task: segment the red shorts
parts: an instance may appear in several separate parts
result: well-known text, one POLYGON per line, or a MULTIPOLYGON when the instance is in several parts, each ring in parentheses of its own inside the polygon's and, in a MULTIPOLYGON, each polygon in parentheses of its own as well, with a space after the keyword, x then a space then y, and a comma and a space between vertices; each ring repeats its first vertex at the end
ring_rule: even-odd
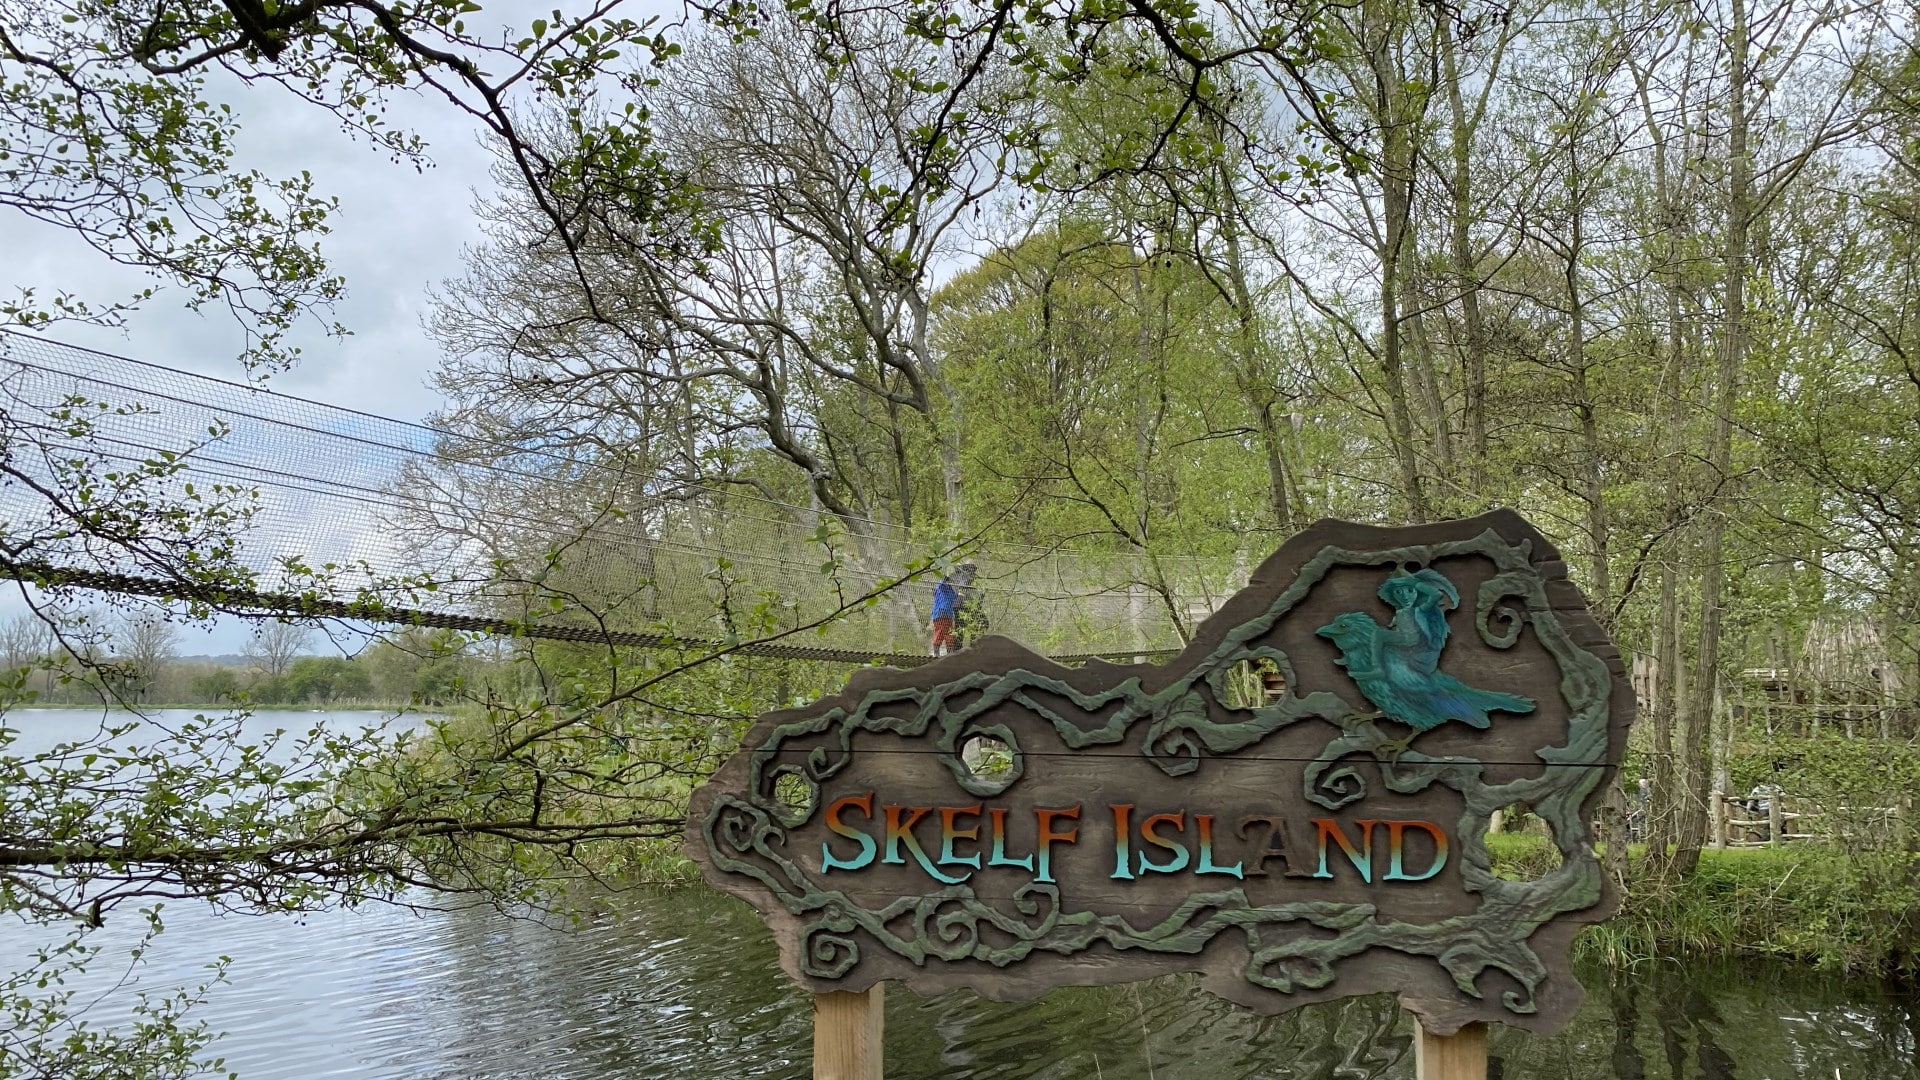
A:
POLYGON ((932 647, 936 648, 957 646, 957 642, 954 633, 954 620, 950 618, 934 618, 932 622, 932 647))

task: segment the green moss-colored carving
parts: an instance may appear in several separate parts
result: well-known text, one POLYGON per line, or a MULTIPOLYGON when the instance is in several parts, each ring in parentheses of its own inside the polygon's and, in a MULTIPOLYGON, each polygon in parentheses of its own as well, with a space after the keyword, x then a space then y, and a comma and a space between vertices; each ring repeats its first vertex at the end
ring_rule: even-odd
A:
POLYGON ((1479 998, 1476 980, 1490 968, 1506 973, 1523 989, 1503 995, 1502 1006, 1516 1014, 1531 1013, 1547 969, 1527 943, 1539 926, 1600 902, 1602 881, 1580 809, 1607 764, 1612 676, 1605 660, 1574 643, 1549 600, 1526 543, 1513 544, 1491 529, 1468 540, 1375 551, 1321 549, 1264 611, 1229 630, 1209 653, 1158 692, 1147 693, 1136 677, 1091 694, 1037 672, 971 673, 932 687, 875 690, 851 708, 835 708, 779 727, 750 754, 748 794, 717 796, 701 825, 716 869, 757 880, 803 923, 800 964, 807 975, 829 981, 851 972, 864 947, 882 948, 916 963, 970 959, 1005 968, 1037 953, 1073 954, 1099 943, 1118 951, 1196 954, 1223 931, 1242 932, 1249 954, 1247 981, 1281 994, 1330 985, 1341 960, 1377 947, 1434 958, 1464 994, 1479 998), (791 820, 773 795, 782 747, 792 740, 827 736, 831 745, 814 747, 800 772, 818 804, 818 785, 849 766, 858 732, 932 741, 960 788, 980 797, 997 795, 1021 779, 1024 752, 1012 730, 982 718, 1009 703, 1048 721, 1063 746, 1074 749, 1118 744, 1137 735, 1142 754, 1171 776, 1190 774, 1204 754, 1232 754, 1309 717, 1333 723, 1341 730, 1303 770, 1305 797, 1334 810, 1365 797, 1365 779, 1342 759, 1373 755, 1386 788, 1410 794, 1441 783, 1465 801, 1457 828, 1464 888, 1482 898, 1473 912, 1428 924, 1382 921, 1371 905, 1312 901, 1253 906, 1240 888, 1194 895, 1164 920, 1140 927, 1119 916, 1064 910, 1056 887, 1032 883, 999 907, 963 884, 869 908, 837 890, 822 888, 782 852, 791 820), (1225 710, 1222 681, 1240 661, 1270 659, 1294 682, 1286 654, 1259 641, 1337 566, 1390 567, 1467 555, 1483 556, 1497 568, 1475 597, 1474 626, 1489 647, 1511 648, 1528 625, 1557 664, 1568 720, 1566 743, 1538 751, 1540 775, 1491 785, 1477 760, 1395 750, 1361 703, 1320 691, 1248 709, 1225 710), (1494 809, 1524 801, 1550 825, 1564 861, 1537 881, 1510 881, 1492 875, 1483 836, 1494 809), (1012 771, 992 779, 975 776, 961 760, 960 747, 976 735, 994 735, 1013 750, 1012 771), (1035 692, 1058 696, 1091 715, 1112 710, 1098 726, 1086 726, 1048 707, 1035 692), (1209 702, 1234 719, 1215 721, 1209 702))

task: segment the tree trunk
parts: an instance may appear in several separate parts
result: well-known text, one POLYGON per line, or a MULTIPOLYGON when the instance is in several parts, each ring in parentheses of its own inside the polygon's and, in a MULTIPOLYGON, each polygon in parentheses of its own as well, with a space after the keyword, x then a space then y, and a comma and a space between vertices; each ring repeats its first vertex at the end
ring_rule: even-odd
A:
POLYGON ((1597 409, 1588 375, 1585 303, 1580 277, 1580 262, 1583 252, 1583 213, 1576 195, 1565 274, 1569 313, 1569 345, 1576 413, 1579 417, 1582 443, 1581 462, 1583 497, 1587 505, 1587 527, 1590 545, 1589 584, 1594 606, 1604 620, 1611 607, 1608 555, 1609 542, 1601 448, 1597 419, 1597 409))
POLYGON ((1462 366, 1465 474, 1466 485, 1476 498, 1486 501, 1488 439, 1486 421, 1487 386, 1486 335, 1480 301, 1481 284, 1472 251, 1469 229, 1472 212, 1473 173, 1470 153, 1473 133, 1464 106, 1450 17, 1438 18, 1441 56, 1451 115, 1451 203, 1450 255, 1455 288, 1461 305, 1465 337, 1462 366))
POLYGON ((897 512, 896 522, 904 529, 911 529, 913 522, 913 500, 914 494, 913 473, 906 436, 902 428, 901 406, 897 402, 887 401, 886 408, 888 421, 887 430, 893 466, 897 512))
POLYGON ((1381 283, 1382 339, 1380 357, 1388 398, 1387 428, 1400 475, 1403 494, 1411 520, 1418 522, 1429 520, 1431 513, 1414 447, 1415 434, 1403 348, 1405 330, 1400 306, 1402 261, 1410 223, 1412 187, 1410 153, 1395 154, 1391 148, 1406 141, 1406 135, 1390 128, 1386 139, 1390 148, 1381 179, 1385 235, 1381 257, 1382 277, 1381 283))
POLYGON ((1361 32, 1375 35, 1366 45, 1375 119, 1381 125, 1383 142, 1379 173, 1382 211, 1380 300, 1382 340, 1379 355, 1388 401, 1386 426, 1398 470, 1407 512, 1412 521, 1428 521, 1432 514, 1415 448, 1416 438, 1404 352, 1405 327, 1402 308, 1404 261, 1410 254, 1414 168, 1413 127, 1402 102, 1411 91, 1392 54, 1392 45, 1405 22, 1376 2, 1362 5, 1361 32))
POLYGON ((1410 519, 1416 522, 1426 521, 1431 517, 1413 444, 1413 427, 1402 358, 1400 317, 1395 297, 1398 255, 1390 252, 1383 260, 1382 313, 1383 317, 1382 368, 1388 396, 1388 431, 1400 475, 1402 490, 1410 519))
POLYGON ((1229 170, 1224 163, 1216 170, 1223 204, 1218 215, 1227 257, 1226 282, 1236 318, 1235 350, 1239 353, 1240 385, 1256 424, 1268 471, 1269 503, 1276 527, 1282 534, 1290 534, 1294 528, 1284 437, 1273 413, 1279 392, 1271 383, 1261 362, 1258 329, 1258 313, 1247 276, 1238 223, 1238 207, 1229 170))
POLYGON ((1652 796, 1648 819, 1648 844, 1652 865, 1661 873, 1669 863, 1669 849, 1675 839, 1678 781, 1674 735, 1679 703, 1685 696, 1675 688, 1682 680, 1679 635, 1678 571, 1670 555, 1663 561, 1655 647, 1655 679, 1649 697, 1653 723, 1654 772, 1652 796))
MULTIPOLYGON (((1434 361, 1434 354, 1428 332, 1423 298, 1415 269, 1418 265, 1417 259, 1411 267, 1403 264, 1400 270, 1402 293, 1401 321, 1407 344, 1405 356, 1430 441, 1432 457, 1431 473, 1443 481, 1452 478, 1454 457, 1451 427, 1434 361)), ((1410 222, 1402 249, 1409 253, 1418 253, 1417 233, 1410 222)))
POLYGON ((943 497, 946 503, 949 530, 956 535, 964 535, 966 527, 964 500, 964 483, 959 451, 960 433, 963 428, 963 414, 959 394, 948 392, 944 394, 948 403, 948 421, 939 432, 943 487, 943 497))
POLYGON ((1684 509, 1684 474, 1681 467, 1686 413, 1682 393, 1686 346, 1680 318, 1679 284, 1670 279, 1667 291, 1667 360, 1662 381, 1668 404, 1664 452, 1666 468, 1665 517, 1671 530, 1661 561, 1660 594, 1656 630, 1656 666, 1661 682, 1654 699, 1655 789, 1649 824, 1649 844, 1652 872, 1657 878, 1670 879, 1673 867, 1670 849, 1678 846, 1680 809, 1684 801, 1683 778, 1676 730, 1685 731, 1690 700, 1686 687, 1686 657, 1681 646, 1685 614, 1679 597, 1680 559, 1689 530, 1680 524, 1684 509))
POLYGON ((1728 101, 1729 201, 1724 261, 1724 301, 1708 451, 1709 479, 1717 488, 1704 504, 1701 545, 1700 610, 1695 691, 1688 727, 1699 729, 1689 741, 1691 753, 1683 756, 1683 785, 1691 797, 1685 805, 1675 862, 1677 873, 1689 873, 1697 861, 1703 823, 1689 830, 1688 826, 1703 816, 1693 804, 1705 804, 1707 777, 1703 752, 1711 734, 1712 697, 1717 683, 1723 630, 1724 557, 1733 421, 1745 351, 1745 308, 1744 283, 1753 210, 1751 163, 1748 156, 1748 34, 1745 0, 1731 0, 1728 101))
POLYGON ((1289 536, 1295 529, 1294 518, 1291 508, 1291 496, 1284 450, 1285 436, 1275 415, 1272 401, 1259 403, 1255 410, 1255 416, 1266 461, 1269 484, 1269 499, 1277 530, 1289 536))
POLYGON ((1660 590, 1654 633, 1656 684, 1649 695, 1653 724, 1653 790, 1648 813, 1648 874, 1659 882, 1672 880, 1672 853, 1680 842, 1678 817, 1684 800, 1678 733, 1688 728, 1687 658, 1682 643, 1686 613, 1680 596, 1681 560, 1691 536, 1686 520, 1686 473, 1683 467, 1688 410, 1684 394, 1688 357, 1682 302, 1684 298, 1680 244, 1687 221, 1680 208, 1669 163, 1669 134, 1654 110, 1650 75, 1638 67, 1632 71, 1651 144, 1655 198, 1661 213, 1661 252, 1655 271, 1664 288, 1664 360, 1660 393, 1666 404, 1661 450, 1664 468, 1663 516, 1669 535, 1659 544, 1660 590))

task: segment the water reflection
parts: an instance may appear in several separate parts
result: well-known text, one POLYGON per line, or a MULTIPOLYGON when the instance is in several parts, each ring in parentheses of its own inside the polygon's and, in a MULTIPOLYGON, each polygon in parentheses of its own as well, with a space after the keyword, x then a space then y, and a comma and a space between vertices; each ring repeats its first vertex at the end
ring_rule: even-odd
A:
MULTIPOLYGON (((388 906, 298 918, 221 916, 174 904, 161 946, 139 981, 143 990, 195 984, 212 956, 230 955, 232 985, 218 989, 199 1015, 228 1034, 218 1048, 244 1080, 338 1077, 356 1080, 476 1080, 661 1078, 802 1080, 811 1071, 809 1001, 779 973, 768 934, 745 905, 700 889, 673 893, 623 896, 580 924, 511 919, 486 909, 420 913, 388 906)), ((996 1003, 964 993, 921 999, 899 990, 888 995, 888 1077, 902 1080, 1412 1080, 1411 1027, 1390 998, 1365 998, 1260 1018, 1204 993, 1193 978, 1174 977, 1134 986, 1062 990, 1031 1003, 996 1003)), ((1491 1045, 1498 1077, 1582 1080, 1919 1080, 1920 1009, 1912 995, 1865 982, 1833 979, 1792 964, 1647 964, 1625 971, 1583 971, 1589 996, 1574 1026, 1550 1040, 1497 1028, 1491 1045)), ((69 738, 100 718, 46 713, 17 718, 24 743, 69 738)), ((19 958, 45 933, 0 925, 0 957, 19 958)), ((316 717, 261 715, 249 724, 301 728, 316 717)), ((105 932, 131 937, 138 920, 128 915, 105 932)), ((345 715, 318 720, 358 725, 378 717, 345 715)))
MULTIPOLYGON (((626 896, 579 924, 549 924, 478 909, 421 914, 393 908, 327 912, 297 920, 173 913, 161 957, 142 978, 146 987, 189 980, 202 960, 221 951, 233 957, 233 985, 219 990, 202 1015, 229 1033, 220 1049, 244 1080, 319 1077, 497 1080, 512 1078, 805 1078, 809 1072, 809 1001, 779 974, 768 935, 744 904, 703 891, 626 896)), ((1409 1023, 1389 998, 1363 998, 1260 1018, 1205 994, 1193 978, 1173 977, 1134 986, 1063 990, 1031 1003, 996 1003, 965 993, 925 999, 897 990, 888 996, 888 1076, 901 1080, 1231 1080, 1411 1080, 1413 1069, 1409 1023)), ((1574 1026, 1550 1040, 1497 1028, 1492 1043, 1498 1077, 1610 1080, 1754 1080, 1786 1077, 1920 1080, 1914 1056, 1920 1013, 1913 999, 1872 984, 1834 980, 1791 965, 1646 965, 1627 971, 1588 970, 1589 998, 1574 1026)), ((16 956, 17 929, 0 934, 0 952, 16 956)))
POLYGON ((1504 1031, 1494 1041, 1494 1052, 1502 1057, 1504 1076, 1563 1076, 1616 1080, 1748 1080, 1752 1078, 1920 1078, 1914 1039, 1920 1031, 1920 1004, 1911 993, 1873 982, 1839 979, 1785 963, 1679 965, 1662 962, 1614 972, 1599 968, 1582 972, 1590 995, 1574 1026, 1554 1039, 1526 1039, 1504 1031))

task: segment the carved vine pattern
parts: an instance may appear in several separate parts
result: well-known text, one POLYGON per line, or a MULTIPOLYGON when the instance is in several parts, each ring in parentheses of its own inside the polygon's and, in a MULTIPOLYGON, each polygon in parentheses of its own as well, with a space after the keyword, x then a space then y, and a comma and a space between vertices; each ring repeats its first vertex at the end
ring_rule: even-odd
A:
POLYGON ((808 976, 842 978, 859 960, 862 938, 924 966, 928 960, 977 960, 1002 968, 1039 952, 1074 954, 1098 942, 1117 950, 1196 954, 1221 932, 1241 930, 1248 948, 1247 981, 1280 993, 1325 987, 1334 979, 1337 962, 1374 947, 1433 957, 1463 993, 1480 998, 1475 982, 1489 968, 1507 973, 1523 990, 1502 994, 1505 1009, 1528 1014, 1547 969, 1527 943, 1534 931, 1559 915, 1589 908, 1601 898, 1601 876, 1579 808, 1604 774, 1612 678, 1605 660, 1573 643, 1550 601, 1527 542, 1512 544, 1491 529, 1471 539, 1371 552, 1328 546, 1311 558, 1265 611, 1233 628, 1196 665, 1156 693, 1146 693, 1136 677, 1092 694, 1035 672, 972 673, 932 687, 873 690, 851 709, 837 708, 779 727, 751 754, 751 797, 718 796, 702 824, 715 867, 759 880, 803 923, 800 964, 808 976), (1012 730, 980 718, 1010 703, 1049 721, 1063 744, 1072 749, 1118 744, 1143 725, 1142 753, 1169 776, 1193 773, 1202 754, 1232 754, 1309 717, 1331 722, 1342 729, 1304 770, 1305 795, 1332 810, 1365 797, 1365 779, 1342 759, 1375 750, 1387 741, 1368 714, 1335 693, 1322 691, 1232 712, 1237 720, 1213 721, 1199 687, 1224 702, 1223 680, 1239 661, 1269 659, 1296 685, 1284 652, 1257 643, 1334 568, 1431 564, 1440 558, 1483 555, 1497 568, 1475 597, 1475 628, 1489 647, 1511 648, 1529 624, 1557 665, 1568 716, 1567 741, 1536 753, 1551 768, 1498 785, 1483 781, 1481 762, 1410 750, 1376 762, 1386 788, 1408 794, 1442 783, 1465 799, 1458 829, 1464 887, 1483 899, 1473 912, 1426 924, 1381 920, 1373 905, 1323 901, 1251 905, 1241 887, 1194 894, 1168 917, 1142 928, 1117 915, 1062 910, 1057 886, 1029 883, 1003 911, 963 884, 869 908, 840 891, 822 888, 782 853, 787 829, 801 825, 773 794, 782 774, 804 779, 816 810, 820 784, 849 765, 855 732, 884 733, 915 740, 934 733, 937 750, 959 786, 976 796, 994 796, 1019 781, 1023 752, 1012 730), (1561 866, 1530 882, 1496 878, 1483 839, 1493 810, 1517 802, 1529 804, 1550 826, 1562 856, 1561 866), (974 776, 959 755, 967 740, 986 734, 1010 747, 1013 767, 994 780, 974 776), (1118 705, 1100 727, 1082 727, 1046 706, 1032 691, 1060 696, 1092 714, 1118 705), (837 734, 837 748, 816 746, 801 767, 779 758, 788 739, 837 734), (988 928, 1007 943, 990 944, 982 932, 988 928))

